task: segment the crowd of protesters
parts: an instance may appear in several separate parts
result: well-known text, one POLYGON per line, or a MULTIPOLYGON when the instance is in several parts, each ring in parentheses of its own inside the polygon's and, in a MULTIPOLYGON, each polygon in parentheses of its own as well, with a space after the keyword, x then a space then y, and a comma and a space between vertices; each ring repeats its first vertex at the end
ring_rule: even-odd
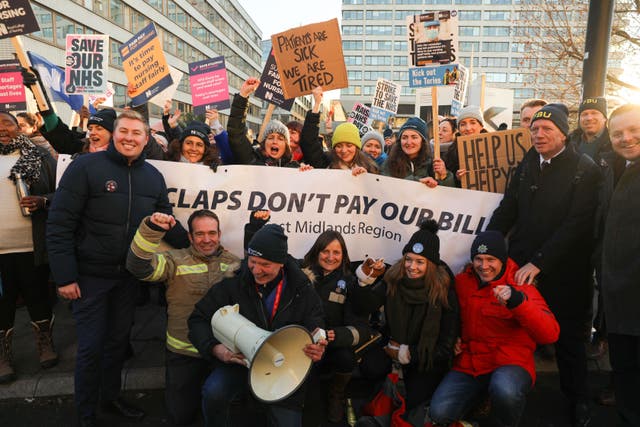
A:
POLYGON ((98 407, 129 419, 141 420, 145 413, 120 397, 121 371, 127 352, 139 281, 165 282, 167 303, 166 360, 166 406, 172 423, 186 426, 201 414, 207 426, 232 424, 231 403, 249 401, 245 356, 228 348, 213 335, 210 317, 221 306, 239 303, 241 315, 270 332, 290 324, 302 325, 312 332, 323 329, 326 335, 300 350, 315 363, 304 386, 279 403, 261 405, 273 425, 318 425, 313 407, 326 398, 328 421, 339 422, 345 418, 346 396, 354 368, 376 388, 392 372, 401 373, 405 387, 405 420, 418 410, 434 426, 449 426, 468 418, 483 401, 487 406, 486 425, 517 426, 535 379, 534 354, 538 346, 553 346, 572 426, 587 426, 590 422, 586 347, 594 328, 596 349, 608 342, 613 373, 605 398, 617 405, 621 425, 640 426, 637 392, 640 381, 640 324, 636 308, 640 222, 636 191, 640 191, 640 105, 629 104, 616 108, 609 116, 605 98, 585 98, 579 106, 579 127, 571 133, 567 106, 542 100, 526 101, 520 111, 521 125, 529 129, 533 145, 519 165, 485 231, 478 234, 469 251, 469 262, 461 272, 453 272, 442 259, 436 221, 423 222, 390 265, 381 259, 351 260, 343 236, 334 230, 321 233, 307 254, 297 260, 288 252, 288 238, 281 226, 269 223, 269 211, 250 212, 245 229, 244 254, 232 254, 220 244, 224 226, 213 211, 198 210, 189 217, 186 231, 174 218, 163 176, 145 159, 157 159, 216 167, 225 164, 350 170, 354 176, 367 173, 421 182, 428 188, 458 185, 467 171, 458 164, 457 138, 487 132, 480 107, 466 106, 457 117, 442 117, 437 130, 441 150, 436 150, 425 120, 410 116, 396 132, 388 128, 362 135, 353 123, 339 124, 322 145, 319 128, 323 88, 313 89, 313 106, 302 123, 270 120, 256 142, 247 135, 248 99, 261 82, 249 77, 233 98, 226 129, 221 125, 217 110, 208 111, 205 120, 180 123, 180 113, 167 102, 160 127, 151 130, 144 111, 101 109, 90 115, 85 112, 87 131, 69 128, 51 109, 34 114, 0 111, 0 167, 7 178, 1 186, 2 222, 0 229, 0 384, 14 381, 12 338, 17 300, 22 296, 32 322, 42 368, 50 368, 59 361, 52 338, 54 318, 48 283, 53 281, 61 298, 70 301, 78 338, 74 394, 79 425, 94 426, 98 407), (75 156, 55 188, 55 165, 58 153, 75 156), (598 291, 595 322, 592 318, 594 289, 598 291), (158 248, 163 238, 174 248, 165 252, 158 248))

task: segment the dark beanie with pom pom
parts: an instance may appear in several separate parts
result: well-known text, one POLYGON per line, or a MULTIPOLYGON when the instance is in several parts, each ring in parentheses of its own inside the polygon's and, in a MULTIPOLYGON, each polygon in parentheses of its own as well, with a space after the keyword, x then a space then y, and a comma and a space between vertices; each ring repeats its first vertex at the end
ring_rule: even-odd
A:
POLYGON ((435 220, 426 220, 421 223, 418 231, 414 233, 408 243, 404 247, 402 253, 403 255, 410 252, 424 257, 436 264, 440 264, 439 250, 440 242, 437 232, 439 227, 435 220))

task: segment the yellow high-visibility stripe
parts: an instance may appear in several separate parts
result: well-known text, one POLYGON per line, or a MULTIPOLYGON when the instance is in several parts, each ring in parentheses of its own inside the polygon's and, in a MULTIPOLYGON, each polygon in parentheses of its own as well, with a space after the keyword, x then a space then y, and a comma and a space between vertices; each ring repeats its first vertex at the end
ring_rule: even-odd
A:
POLYGON ((187 342, 181 341, 171 336, 167 330, 166 339, 167 337, 167 344, 173 348, 179 350, 187 351, 195 353, 198 353, 198 351, 192 344, 187 342))
POLYGON ((150 281, 158 281, 159 279, 164 273, 166 265, 166 260, 164 256, 165 255, 160 254, 156 256, 157 263, 156 268, 152 274, 146 278, 145 279, 145 280, 150 281))
POLYGON ((177 266, 176 276, 191 274, 197 274, 204 273, 208 272, 208 268, 206 264, 198 264, 194 265, 181 265, 177 266))
POLYGON ((139 248, 147 252, 151 253, 155 253, 159 245, 159 243, 153 243, 145 239, 142 235, 139 230, 137 230, 133 240, 139 248))

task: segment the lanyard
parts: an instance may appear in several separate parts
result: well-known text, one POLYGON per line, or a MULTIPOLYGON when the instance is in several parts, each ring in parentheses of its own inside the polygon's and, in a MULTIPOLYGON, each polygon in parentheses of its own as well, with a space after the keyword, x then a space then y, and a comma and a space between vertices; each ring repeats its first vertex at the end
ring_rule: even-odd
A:
POLYGON ((270 321, 273 321, 279 305, 282 289, 283 288, 284 274, 283 277, 278 284, 276 289, 276 293, 270 318, 270 321))

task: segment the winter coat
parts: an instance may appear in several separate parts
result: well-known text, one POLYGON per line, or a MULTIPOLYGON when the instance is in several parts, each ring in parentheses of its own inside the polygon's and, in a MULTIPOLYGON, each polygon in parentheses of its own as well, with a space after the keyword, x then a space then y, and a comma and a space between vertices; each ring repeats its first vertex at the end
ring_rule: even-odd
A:
POLYGON ((513 260, 508 259, 503 275, 498 279, 482 286, 471 265, 456 277, 456 292, 460 306, 461 326, 461 353, 455 357, 453 369, 474 376, 487 374, 502 366, 509 365, 517 365, 528 371, 534 383, 536 378, 533 354, 537 344, 550 344, 558 339, 560 328, 555 318, 537 289, 532 285, 514 286, 515 290, 524 294, 524 300, 514 308, 510 309, 500 303, 494 295, 493 290, 499 285, 515 285, 514 273, 519 269, 513 260))
POLYGON ((299 163, 292 159, 290 153, 277 160, 265 155, 260 147, 253 148, 251 142, 246 136, 247 132, 246 119, 248 107, 248 99, 236 94, 233 100, 227 126, 229 143, 233 157, 235 163, 240 164, 299 168, 299 163))
MULTIPOLYGON (((433 160, 430 158, 426 158, 423 162, 419 163, 410 162, 410 173, 401 179, 417 181, 423 178, 430 177, 435 178, 433 170, 433 160)), ((454 175, 447 169, 447 176, 442 180, 437 180, 439 185, 451 187, 455 187, 454 175)), ((391 176, 391 172, 388 165, 389 157, 387 159, 383 164, 381 174, 387 176, 391 176)))
POLYGON ((166 282, 167 286, 166 296, 167 304, 167 347, 170 351, 192 357, 200 357, 196 348, 189 342, 187 320, 195 305, 209 289, 225 278, 232 277, 240 265, 240 259, 220 246, 218 253, 208 256, 202 255, 192 247, 181 249, 173 249, 160 253, 156 252, 162 238, 166 234, 164 230, 157 230, 155 226, 149 223, 148 216, 141 223, 132 242, 127 258, 127 268, 133 275, 141 280, 155 282, 166 282))
POLYGON ((609 207, 606 217, 603 242, 602 273, 601 289, 603 294, 604 310, 607 330, 611 333, 640 336, 640 317, 637 305, 640 295, 639 279, 640 275, 640 263, 637 258, 640 253, 640 202, 638 198, 640 191, 640 162, 636 161, 633 165, 626 167, 622 175, 615 186, 609 202, 609 207))
POLYGON ((326 328, 335 332, 335 340, 330 343, 328 347, 344 347, 351 348, 356 347, 366 342, 370 339, 371 334, 365 317, 356 315, 352 306, 358 280, 352 275, 345 276, 340 270, 336 270, 325 276, 308 269, 303 270, 312 277, 312 286, 322 301, 326 328))
POLYGON ((573 131, 569 136, 569 141, 574 147, 578 153, 584 153, 593 159, 596 164, 599 164, 602 157, 605 153, 610 153, 612 150, 608 129, 605 127, 600 135, 590 142, 583 141, 583 131, 579 128, 573 131))
MULTIPOLYGON (((47 225, 47 242, 54 281, 60 286, 77 282, 79 274, 107 278, 122 278, 130 276, 125 267, 126 256, 132 239, 142 219, 156 211, 172 215, 164 179, 156 168, 146 162, 143 154, 130 165, 111 142, 107 150, 81 156, 70 164, 61 179, 49 213, 47 225)), ((167 240, 175 247, 187 247, 188 243, 185 230, 179 224, 167 234, 167 240)))
POLYGON ((494 212, 487 229, 499 231, 509 236, 509 257, 522 266, 530 262, 542 271, 537 276, 538 288, 557 318, 568 321, 581 330, 590 322, 591 298, 593 290, 590 258, 594 245, 593 230, 597 201, 597 190, 601 177, 599 169, 588 156, 577 153, 568 145, 565 150, 552 159, 549 167, 541 174, 539 155, 533 147, 529 150, 516 170, 501 202, 494 212))

